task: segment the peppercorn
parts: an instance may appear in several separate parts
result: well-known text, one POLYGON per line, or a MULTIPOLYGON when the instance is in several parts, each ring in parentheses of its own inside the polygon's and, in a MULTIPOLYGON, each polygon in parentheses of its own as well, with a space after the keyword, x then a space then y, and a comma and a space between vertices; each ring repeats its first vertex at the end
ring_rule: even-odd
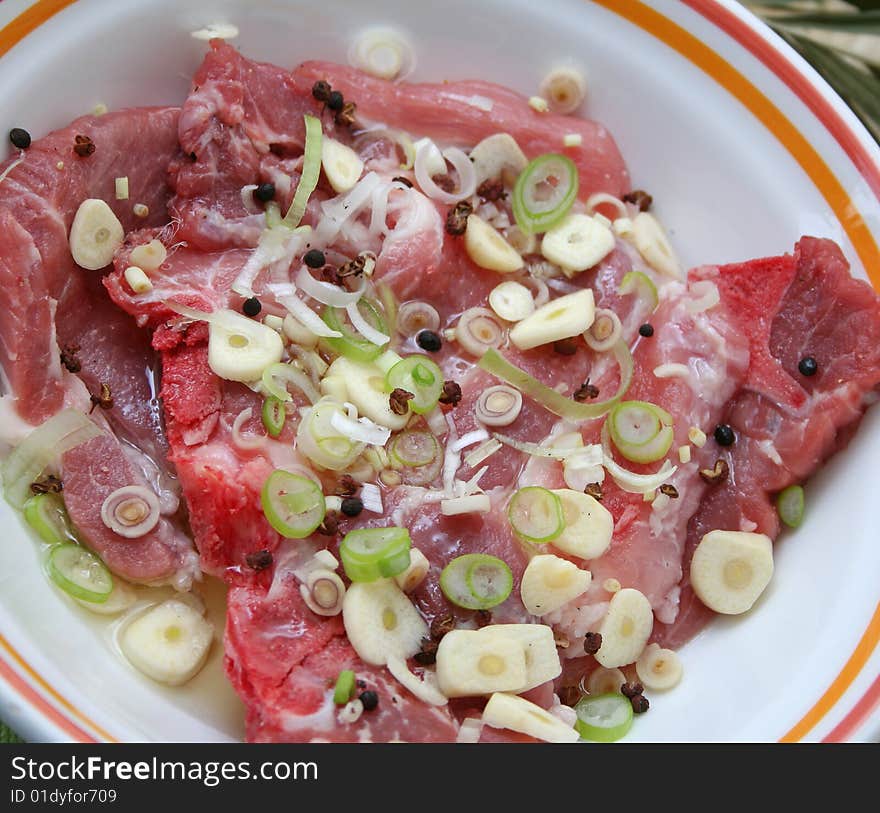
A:
POLYGON ((317 101, 326 102, 329 100, 331 92, 331 86, 326 80, 317 80, 312 87, 312 95, 317 101))
POLYGON ((450 615, 436 616, 432 621, 430 627, 430 631, 431 637, 438 640, 455 629, 455 619, 450 615))
POLYGON ((80 345, 66 345, 61 348, 60 355, 61 364, 71 373, 78 373, 81 369, 81 363, 77 356, 77 354, 80 349, 80 345))
POLYGON ((467 228, 468 217, 473 213, 473 206, 467 201, 460 201, 453 206, 448 212, 445 225, 446 232, 454 236, 459 236, 465 233, 467 228))
POLYGON ((810 355, 800 360, 798 367, 799 372, 806 377, 812 377, 818 372, 818 365, 816 359, 810 355))
POLYGON ((401 388, 396 388, 389 394, 389 407, 395 415, 405 415, 409 409, 408 402, 414 398, 414 394, 401 388))
POLYGON ((623 201, 637 206, 639 211, 643 212, 649 210, 653 202, 652 196, 643 190, 637 189, 624 195, 622 199, 623 201))
POLYGON ((325 255, 320 249, 311 249, 303 256, 303 262, 309 267, 315 269, 323 267, 327 261, 325 255))
POLYGON ((644 695, 638 694, 629 699, 630 700, 634 713, 639 714, 645 713, 649 708, 649 701, 644 695))
POLYGON ((587 632, 584 637, 584 651, 589 655, 594 655, 601 648, 602 642, 602 636, 600 633, 592 632, 587 632))
POLYGON ((581 691, 575 686, 562 686, 558 691, 558 694, 561 704, 566 706, 573 707, 578 703, 582 696, 581 691))
POLYGON ((344 98, 342 93, 338 91, 331 91, 326 102, 328 108, 335 112, 341 111, 344 106, 344 98))
POLYGON ((257 297, 250 297, 243 302, 242 308, 242 312, 249 317, 256 317, 261 312, 262 308, 260 301, 257 297))
POLYGON ((487 179, 477 188, 477 194, 484 200, 493 202, 506 198, 506 194, 502 181, 495 179, 487 179))
POLYGON ((335 492, 336 496, 347 497, 351 497, 356 493, 358 486, 357 481, 349 474, 344 474, 340 476, 335 492))
POLYGON ((441 395, 439 401, 441 404, 455 406, 461 401, 462 395, 462 391, 460 385, 455 382, 449 381, 444 381, 441 395))
POLYGON ((659 491, 663 494, 672 499, 675 499, 679 497, 679 493, 675 486, 671 484, 666 483, 659 486, 659 491))
POLYGON ((37 495, 49 493, 60 493, 63 489, 63 483, 57 476, 50 474, 45 477, 30 484, 30 489, 33 494, 37 495))
POLYGON ((724 459, 717 459, 713 469, 702 469, 698 472, 703 480, 711 485, 720 483, 727 479, 729 475, 729 465, 724 459))
POLYGON ((572 397, 576 401, 581 403, 587 400, 596 398, 599 394, 599 389, 594 385, 590 384, 589 380, 574 392, 572 397))
POLYGON ((75 135, 73 150, 79 157, 87 157, 94 153, 96 148, 94 143, 88 136, 80 135, 75 135))
POLYGON ((101 409, 108 410, 112 408, 114 403, 110 386, 106 383, 102 382, 100 385, 100 395, 91 394, 90 399, 93 405, 90 411, 91 413, 95 406, 99 406, 101 409))
POLYGON ((275 196, 276 190, 273 183, 262 183, 254 190, 254 194, 257 199, 263 202, 267 202, 273 200, 275 196))
POLYGON ((419 664, 424 666, 433 665, 436 661, 436 653, 439 645, 438 641, 429 637, 424 637, 421 641, 421 650, 412 657, 419 664))
POLYGON ((730 446, 735 442, 735 434, 732 428, 726 424, 719 424, 714 431, 714 440, 720 445, 725 447, 730 446))
POLYGON ((9 134, 9 138, 14 147, 20 149, 27 149, 31 144, 31 135, 25 130, 17 127, 10 130, 9 134))
POLYGON ((356 117, 356 104, 352 102, 345 102, 341 110, 337 112, 334 118, 335 123, 341 127, 354 125, 356 117))
POLYGON ((378 694, 374 691, 368 690, 363 692, 358 696, 363 705, 364 711, 370 712, 377 708, 379 701, 378 694))
POLYGON ((653 336, 654 332, 653 326, 649 323, 645 323, 640 326, 638 331, 641 336, 647 338, 653 336))
POLYGON ((587 484, 584 489, 584 493, 598 501, 601 502, 603 498, 603 494, 602 485, 597 482, 587 484))
POLYGON ((492 615, 490 611, 482 608, 475 613, 474 619, 478 627, 481 628, 490 625, 492 622, 492 615))
POLYGON ((348 517, 354 517, 359 515, 363 509, 363 503, 361 499, 357 497, 345 497, 341 503, 341 512, 348 517))
POLYGON ((635 682, 627 682, 622 685, 620 691, 625 697, 632 698, 643 693, 644 689, 643 685, 637 681, 635 682))
POLYGON ((245 558, 246 564, 251 568, 258 571, 263 570, 272 565, 273 561, 273 554, 269 551, 265 549, 247 554, 245 558))
POLYGON ((430 352, 436 352, 440 350, 442 345, 441 337, 436 332, 429 330, 421 330, 416 337, 416 343, 424 350, 430 352))
POLYGON ((338 514, 334 511, 327 511, 322 522, 317 529, 317 532, 322 535, 329 536, 335 536, 338 530, 338 514))

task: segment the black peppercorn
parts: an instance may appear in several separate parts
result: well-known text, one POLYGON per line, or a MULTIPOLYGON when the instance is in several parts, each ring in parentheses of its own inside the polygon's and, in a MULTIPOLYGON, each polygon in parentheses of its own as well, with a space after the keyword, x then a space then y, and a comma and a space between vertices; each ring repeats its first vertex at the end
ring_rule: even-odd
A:
POLYGON ((313 97, 318 101, 325 102, 329 99, 331 92, 331 86, 327 81, 319 80, 314 83, 312 90, 313 97))
POLYGON ((818 365, 816 359, 810 356, 807 356, 800 360, 798 367, 799 372, 806 377, 814 376, 818 370, 818 365))
POLYGON ((442 345, 441 337, 436 332, 428 330, 421 330, 416 337, 416 343, 424 350, 430 352, 436 352, 440 350, 442 345))
POLYGON ((303 261, 308 267, 317 269, 322 267, 326 264, 326 259, 324 253, 317 249, 311 249, 303 256, 303 261))
POLYGON ((25 130, 17 127, 10 130, 9 134, 9 138, 14 147, 20 149, 27 149, 31 143, 31 135, 25 130))
POLYGON ((332 91, 329 95, 326 103, 329 108, 334 111, 341 111, 344 105, 344 101, 343 94, 338 91, 332 91))
POLYGON ((352 517, 358 516, 363 511, 363 503, 361 499, 357 497, 345 497, 341 503, 341 512, 347 516, 352 517))
POLYGON ((255 297, 247 298, 243 303, 242 310, 244 314, 250 317, 256 317, 261 311, 262 307, 259 299, 255 297))
POLYGON ((651 337, 654 333, 654 329, 652 325, 648 323, 643 323, 639 328, 639 334, 643 337, 651 337))
POLYGON ((361 693, 359 697, 365 711, 372 711, 377 708, 379 701, 378 694, 374 691, 368 690, 361 693))
POLYGON ((719 424, 714 431, 714 439, 719 445, 727 447, 732 445, 735 440, 735 435, 733 430, 728 424, 719 424))
POLYGON ((254 192, 255 197, 262 202, 267 202, 274 199, 276 190, 274 184, 270 183, 259 184, 254 192))

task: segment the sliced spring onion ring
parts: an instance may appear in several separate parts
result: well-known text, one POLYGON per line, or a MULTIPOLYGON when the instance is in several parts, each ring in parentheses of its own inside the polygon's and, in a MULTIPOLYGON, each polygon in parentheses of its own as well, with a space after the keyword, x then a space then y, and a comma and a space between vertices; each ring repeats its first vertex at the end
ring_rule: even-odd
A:
POLYGON ((496 557, 484 554, 466 554, 453 559, 443 570, 439 579, 441 589, 449 601, 458 606, 473 610, 484 610, 497 606, 507 599, 513 588, 513 577, 510 567, 502 560, 496 557))
POLYGON ((517 223, 524 232, 534 234, 543 233, 562 220, 571 208, 577 194, 579 183, 578 172, 574 163, 566 156, 550 153, 538 157, 531 161, 518 177, 513 193, 513 212, 517 223))
POLYGON ((304 413, 297 430, 296 445, 299 451, 319 466, 335 471, 346 469, 364 451, 364 444, 355 442, 335 429, 331 422, 334 414, 346 412, 342 404, 330 398, 324 398, 304 413))
POLYGON ((333 698, 335 704, 343 706, 349 702, 354 693, 356 685, 356 680, 354 671, 350 670, 343 670, 340 673, 335 684, 333 698))
POLYGON ((363 294, 366 286, 366 278, 362 275, 357 289, 351 292, 336 285, 316 279, 310 274, 306 266, 302 266, 296 276, 296 284, 299 289, 322 304, 343 308, 358 301, 363 294))
POLYGON ((320 488, 313 480, 278 468, 267 478, 261 493, 261 500, 264 513, 268 521, 279 534, 290 539, 299 539, 307 537, 315 531, 324 519, 325 511, 325 503, 323 494, 320 488))
POLYGON ((593 324, 583 335, 585 341, 590 348, 597 352, 605 352, 612 349, 615 344, 622 338, 622 327, 620 319, 614 311, 605 308, 596 310, 593 324))
POLYGON ((415 396, 408 404, 411 410, 417 414, 423 414, 429 412, 436 407, 443 390, 443 373, 436 363, 424 355, 413 355, 403 359, 389 370, 386 378, 388 386, 391 390, 399 388, 411 393, 415 396))
POLYGON ((50 549, 47 565, 48 575, 56 585, 74 598, 91 603, 98 604, 106 602, 113 588, 113 579, 111 573, 98 557, 81 546, 73 544, 59 544, 50 549))
POLYGON ((799 485, 791 485, 781 491, 777 497, 777 508, 780 518, 788 527, 795 528, 799 527, 803 520, 805 504, 804 497, 804 489, 799 485))
POLYGON ((339 552, 347 577, 354 582, 371 582, 381 578, 390 578, 404 572, 410 563, 411 539, 407 528, 393 527, 360 529, 349 532, 341 542, 339 552))
POLYGON ((308 200, 316 187, 320 176, 322 153, 322 128, 320 119, 305 113, 305 138, 304 159, 301 176, 288 211, 284 218, 285 225, 293 229, 298 226, 305 212, 308 200))
POLYGON ((510 500, 508 508, 508 518, 516 534, 521 538, 534 544, 543 544, 551 541, 559 536, 565 528, 565 523, 563 507, 560 498, 550 490, 537 486, 527 486, 514 493, 510 500))
POLYGON ((6 500, 14 507, 21 509, 31 494, 30 485, 38 479, 45 469, 57 461, 63 453, 103 433, 87 416, 73 409, 64 409, 37 427, 11 452, 2 465, 2 477, 6 500))
POLYGON ((380 356, 382 352, 382 346, 371 341, 362 334, 356 333, 345 320, 344 313, 350 314, 356 308, 361 317, 365 320, 380 334, 384 336, 386 345, 389 339, 384 318, 377 304, 364 296, 350 310, 328 307, 324 309, 322 316, 325 325, 338 334, 338 338, 325 338, 326 343, 334 352, 356 361, 369 362, 380 356))
POLYGON ((422 430, 410 429, 396 435, 389 448, 389 453, 392 459, 404 466, 416 468, 426 466, 436 461, 440 455, 440 446, 433 434, 422 430))
POLYGON ((289 364, 280 362, 271 365, 264 370, 262 376, 262 384, 266 391, 272 396, 283 402, 291 401, 292 397, 285 384, 290 383, 299 388, 312 404, 316 403, 322 397, 310 379, 306 374, 289 364))
POLYGON ((574 726, 582 738, 598 742, 614 742, 625 736, 631 728, 634 714, 630 700, 618 692, 587 697, 579 701, 575 707, 578 719, 574 726))
POLYGON ((437 331, 440 326, 440 317, 436 308, 424 302, 418 301, 408 301, 400 306, 397 316, 397 330, 406 337, 413 337, 423 330, 437 331))
POLYGON ((262 413, 262 422, 269 436, 274 437, 278 437, 282 432, 286 419, 286 414, 283 401, 275 396, 270 396, 263 402, 262 413))
POLYGON ((489 309, 477 307, 466 310, 461 315, 455 329, 455 338, 464 349, 475 356, 482 356, 487 350, 501 346, 505 338, 505 330, 499 322, 497 316, 489 309))
POLYGON ((601 439, 603 451, 603 466, 621 489, 630 493, 648 494, 667 481, 676 472, 678 467, 666 460, 658 471, 652 474, 637 474, 622 467, 611 456, 609 429, 606 421, 602 428, 601 439))
POLYGON ((598 207, 604 204, 614 207, 617 211, 620 218, 629 218, 629 212, 624 202, 618 198, 608 193, 601 193, 595 193, 587 198, 585 206, 588 212, 595 213, 598 207))
POLYGON ((77 539, 72 527, 62 499, 58 494, 46 493, 33 496, 26 501, 23 509, 25 519, 29 526, 34 529, 43 541, 51 545, 66 543, 76 543, 77 539))
POLYGON ((249 433, 245 434, 241 431, 244 424, 252 417, 253 411, 251 407, 245 407, 236 417, 232 426, 232 437, 234 445, 239 448, 245 450, 253 450, 262 448, 265 444, 266 440, 266 435, 253 434, 249 433))
POLYGON ((599 417, 605 414, 621 399, 628 389, 632 379, 634 363, 628 347, 621 341, 611 349, 620 367, 620 382, 617 392, 610 398, 604 401, 589 403, 579 403, 548 387, 508 361, 494 349, 487 350, 478 363, 481 368, 494 375, 530 397, 558 416, 576 421, 580 421, 599 417))
POLYGON ((629 271, 622 279, 621 283, 618 288, 618 294, 623 295, 635 294, 648 305, 652 311, 657 308, 659 301, 659 297, 657 288, 653 281, 645 274, 639 271, 629 271))
POLYGON ((623 401, 614 406, 607 419, 610 429, 610 434, 615 446, 626 459, 638 463, 650 463, 662 459, 668 452, 674 439, 673 418, 668 412, 651 403, 642 401, 623 401))
POLYGON ((507 426, 513 423, 520 414, 522 407, 522 395, 519 391, 508 385, 495 385, 482 392, 475 406, 475 415, 478 421, 488 426, 507 426))

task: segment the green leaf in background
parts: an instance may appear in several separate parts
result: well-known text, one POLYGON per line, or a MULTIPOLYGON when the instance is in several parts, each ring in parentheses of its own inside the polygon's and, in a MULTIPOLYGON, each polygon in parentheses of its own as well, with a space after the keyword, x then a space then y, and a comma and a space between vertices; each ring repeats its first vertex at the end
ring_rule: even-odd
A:
POLYGON ((808 61, 825 79, 853 110, 876 139, 880 141, 880 0, 764 0, 745 3, 808 61))

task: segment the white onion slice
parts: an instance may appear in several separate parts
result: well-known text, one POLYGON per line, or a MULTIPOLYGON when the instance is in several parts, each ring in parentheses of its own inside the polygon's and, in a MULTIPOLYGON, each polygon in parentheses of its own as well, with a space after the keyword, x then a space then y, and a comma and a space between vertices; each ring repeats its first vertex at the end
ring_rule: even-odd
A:
POLYGON ((586 202, 586 208, 589 213, 594 213, 599 205, 603 204, 607 204, 616 208, 619 213, 621 218, 629 218, 629 212, 624 202, 618 198, 608 193, 595 193, 588 198, 586 202))
POLYGON ((616 463, 612 456, 610 446, 609 431, 606 423, 602 429, 601 438, 604 458, 603 466, 621 489, 630 493, 645 494, 655 490, 664 483, 676 472, 678 467, 671 464, 667 459, 659 470, 653 474, 644 475, 635 473, 628 470, 616 463))
POLYGON ((290 312, 292 316, 311 332, 320 337, 339 338, 343 335, 338 331, 332 329, 304 302, 294 294, 282 294, 273 289, 277 286, 270 285, 266 288, 276 296, 277 301, 290 312))
POLYGON ((469 467, 472 468, 490 457, 502 448, 502 444, 494 438, 491 438, 464 457, 464 464, 469 467))
POLYGON ((160 518, 160 506, 157 494, 144 486, 132 485, 117 489, 107 496, 101 507, 101 517, 104 524, 118 535, 131 539, 141 538, 155 528, 160 518))
POLYGON ((489 496, 485 494, 477 494, 465 496, 445 499, 440 502, 441 512, 444 516, 453 516, 468 513, 485 513, 491 511, 491 504, 489 496))
POLYGON ((304 264, 297 273, 296 282, 297 287, 309 296, 321 303, 334 307, 343 308, 358 301, 364 293, 366 285, 366 278, 361 275, 358 288, 351 292, 333 284, 314 279, 304 264))
POLYGON ((258 187, 256 184, 249 184, 242 187, 241 192, 241 201, 246 210, 251 214, 262 214, 263 210, 258 207, 254 199, 254 193, 258 187))
POLYGON ((240 412, 236 418, 232 426, 232 435, 233 441, 237 447, 246 450, 256 450, 264 447, 267 439, 265 435, 244 435, 241 431, 243 424, 251 418, 253 412, 251 407, 247 407, 240 412))
POLYGON ((479 487, 478 485, 483 476, 489 471, 489 466, 483 466, 468 480, 464 482, 460 481, 456 481, 455 486, 455 492, 457 496, 466 496, 475 493, 479 487))
POLYGON ((375 423, 364 416, 357 420, 350 415, 344 415, 340 412, 334 412, 331 416, 330 422, 331 426, 343 435, 351 440, 378 446, 384 446, 391 434, 391 430, 375 423))
POLYGON ((421 190, 429 197, 442 203, 453 204, 473 195, 476 189, 476 172, 468 156, 461 150, 457 148, 448 148, 442 152, 442 156, 451 164, 458 174, 459 178, 459 187, 456 192, 450 193, 440 188, 433 180, 430 170, 432 147, 436 148, 432 141, 425 140, 417 147, 415 165, 415 176, 421 190))
POLYGON ((390 337, 375 328, 364 318, 356 304, 351 304, 346 307, 346 312, 354 328, 368 341, 380 347, 385 345, 390 341, 390 337))
POLYGON ((34 429, 10 454, 2 464, 2 478, 6 498, 14 507, 21 508, 31 494, 30 484, 39 478, 46 468, 60 460, 63 453, 103 433, 86 415, 71 409, 65 409, 34 429))
POLYGON ((283 226, 264 230, 257 246, 251 253, 247 261, 233 282, 231 287, 234 292, 245 297, 254 296, 253 283, 260 272, 269 266, 284 260, 291 261, 300 250, 305 237, 312 229, 306 225, 292 230, 283 226))
POLYGON ((364 509, 372 513, 380 514, 384 513, 384 509, 381 492, 378 486, 368 482, 361 487, 361 499, 364 509))
POLYGON ((717 286, 710 280, 703 280, 692 283, 689 287, 689 292, 695 295, 697 298, 685 301, 685 306, 688 312, 692 314, 703 312, 712 308, 720 302, 720 295, 717 286))
POLYGON ((484 429, 479 429, 467 433, 463 435, 457 440, 450 445, 453 452, 458 452, 467 447, 489 439, 489 433, 484 429))
POLYGON ((368 172, 348 193, 336 197, 323 203, 322 208, 323 215, 315 230, 314 241, 316 245, 327 245, 335 239, 344 225, 351 219, 356 217, 371 198, 374 192, 383 182, 378 174, 374 172, 368 172))

